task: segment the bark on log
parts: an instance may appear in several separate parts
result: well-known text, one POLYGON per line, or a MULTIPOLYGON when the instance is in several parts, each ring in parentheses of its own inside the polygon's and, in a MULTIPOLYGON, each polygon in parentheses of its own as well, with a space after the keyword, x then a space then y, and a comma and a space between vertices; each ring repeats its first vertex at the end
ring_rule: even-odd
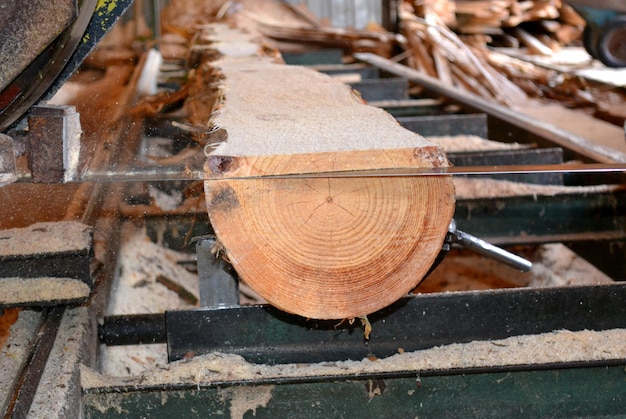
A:
POLYGON ((212 225, 229 259, 241 277, 266 300, 284 311, 315 319, 338 319, 364 316, 387 306, 412 290, 427 272, 439 252, 454 210, 454 191, 451 177, 375 178, 240 179, 257 175, 416 167, 434 167, 448 164, 441 148, 400 127, 394 119, 383 111, 366 105, 347 87, 329 77, 305 68, 275 63, 271 59, 255 56, 229 58, 227 54, 213 65, 220 74, 224 100, 213 122, 226 132, 227 140, 209 155, 205 171, 210 179, 205 182, 208 210, 212 225))

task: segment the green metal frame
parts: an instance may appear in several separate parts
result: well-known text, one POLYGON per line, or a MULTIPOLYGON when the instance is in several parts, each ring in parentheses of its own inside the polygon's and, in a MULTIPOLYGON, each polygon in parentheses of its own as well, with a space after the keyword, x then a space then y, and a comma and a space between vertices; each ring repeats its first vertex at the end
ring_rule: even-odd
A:
POLYGON ((526 371, 511 370, 486 373, 465 373, 459 370, 452 374, 408 372, 400 376, 356 376, 322 377, 308 381, 288 380, 282 382, 220 383, 183 388, 169 387, 141 389, 109 389, 102 392, 89 392, 83 396, 84 417, 90 419, 127 417, 158 418, 180 417, 191 418, 228 418, 232 417, 257 418, 335 418, 444 417, 448 418, 585 417, 623 417, 626 413, 626 371, 624 365, 608 365, 589 368, 553 369, 526 371))

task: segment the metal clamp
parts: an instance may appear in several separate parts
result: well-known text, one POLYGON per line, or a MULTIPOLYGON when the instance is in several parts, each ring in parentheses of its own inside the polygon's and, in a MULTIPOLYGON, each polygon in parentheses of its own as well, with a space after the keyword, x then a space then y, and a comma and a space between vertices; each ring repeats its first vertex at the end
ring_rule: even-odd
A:
POLYGON ((491 244, 479 238, 458 230, 456 221, 452 218, 448 231, 449 233, 446 237, 445 241, 450 240, 448 244, 456 244, 472 250, 484 256, 488 257, 520 271, 525 272, 529 271, 532 267, 532 263, 525 259, 501 248, 491 244))
POLYGON ((470 249, 484 256, 488 257, 520 271, 525 272, 529 271, 532 267, 532 263, 525 259, 476 237, 457 229, 456 220, 452 219, 449 226, 448 231, 443 243, 441 250, 430 269, 425 276, 426 277, 432 273, 448 254, 454 244, 470 249))

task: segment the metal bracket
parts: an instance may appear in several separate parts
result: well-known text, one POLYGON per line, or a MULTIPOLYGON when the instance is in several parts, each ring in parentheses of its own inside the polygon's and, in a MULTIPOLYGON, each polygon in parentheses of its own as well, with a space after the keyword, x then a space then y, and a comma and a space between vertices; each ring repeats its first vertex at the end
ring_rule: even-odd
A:
POLYGON ((81 128, 79 115, 73 106, 61 106, 47 105, 33 107, 28 120, 29 128, 29 147, 28 164, 31 171, 33 182, 42 183, 58 183, 71 181, 77 178, 80 148, 81 128))
POLYGON ((527 273, 532 267, 532 263, 526 259, 512 253, 465 232, 458 230, 456 220, 452 219, 441 250, 430 269, 426 275, 427 276, 442 262, 452 248, 454 244, 470 249, 483 256, 493 259, 510 267, 527 273))
POLYGON ((197 262, 199 282, 200 298, 200 303, 201 307, 216 308, 239 305, 239 293, 238 278, 232 267, 224 260, 220 257, 217 257, 212 251, 216 243, 215 238, 204 237, 199 240, 196 245, 197 262))
POLYGON ((532 267, 532 263, 525 259, 501 248, 491 244, 479 238, 458 230, 456 221, 452 218, 449 228, 449 233, 446 237, 446 239, 450 238, 453 245, 455 243, 472 250, 484 256, 488 257, 520 271, 525 272, 529 271, 532 267))

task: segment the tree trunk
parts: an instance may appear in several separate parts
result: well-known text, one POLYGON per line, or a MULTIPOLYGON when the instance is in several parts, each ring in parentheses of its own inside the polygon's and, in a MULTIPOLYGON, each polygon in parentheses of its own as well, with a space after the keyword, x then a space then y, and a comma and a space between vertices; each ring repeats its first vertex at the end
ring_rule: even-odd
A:
POLYGON ((245 59, 226 56, 212 64, 221 75, 220 87, 224 100, 213 123, 222 129, 227 141, 210 154, 205 168, 208 179, 205 184, 210 221, 228 257, 242 279, 272 304, 285 311, 316 319, 338 319, 364 316, 385 307, 411 291, 425 275, 439 252, 454 210, 454 190, 450 176, 385 178, 379 177, 272 179, 246 179, 252 176, 416 167, 440 167, 448 164, 442 149, 401 127, 384 111, 365 105, 345 86, 329 77, 305 68, 276 63, 265 57, 251 56, 245 59))

